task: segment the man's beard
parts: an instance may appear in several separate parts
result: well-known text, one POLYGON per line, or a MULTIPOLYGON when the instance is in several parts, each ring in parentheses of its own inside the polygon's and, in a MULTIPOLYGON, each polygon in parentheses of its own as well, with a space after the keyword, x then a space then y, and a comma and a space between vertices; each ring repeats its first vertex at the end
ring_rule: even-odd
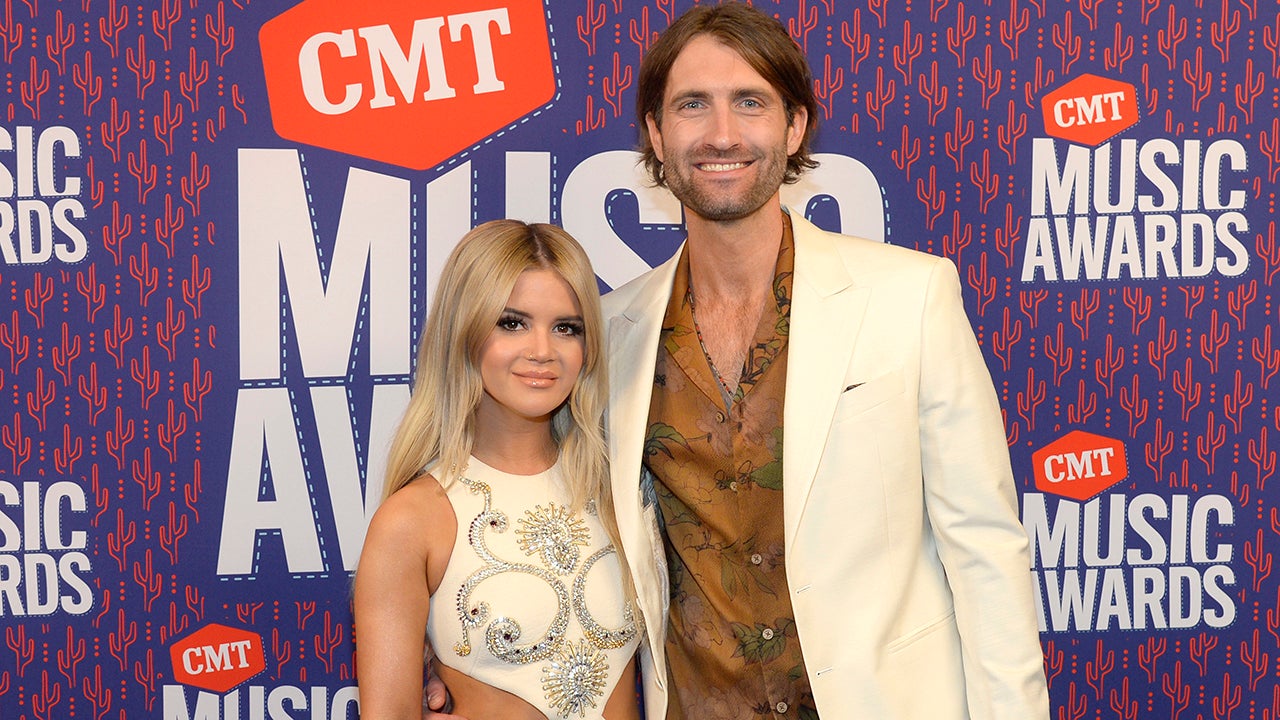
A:
MULTIPOLYGON (((723 191, 715 187, 713 182, 699 183, 694 180, 695 169, 692 162, 677 162, 664 165, 664 179, 667 187, 685 207, 689 211, 708 221, 734 221, 749 216, 764 205, 780 188, 786 173, 787 159, 785 148, 778 148, 755 161, 754 166, 757 172, 755 182, 741 192, 723 191)), ((714 158, 701 157, 702 162, 716 162, 714 158)))

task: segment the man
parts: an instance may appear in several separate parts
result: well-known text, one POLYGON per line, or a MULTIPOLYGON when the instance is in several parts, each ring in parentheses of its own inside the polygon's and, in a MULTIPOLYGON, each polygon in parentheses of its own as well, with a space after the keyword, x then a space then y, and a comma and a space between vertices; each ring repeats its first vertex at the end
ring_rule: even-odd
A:
POLYGON ((637 106, 645 162, 656 183, 667 186, 684 206, 688 240, 670 261, 605 297, 610 323, 610 456, 620 531, 654 652, 643 663, 648 718, 788 718, 1032 720, 1050 715, 1035 619, 1026 537, 1019 522, 1000 409, 964 310, 955 266, 944 258, 824 232, 780 206, 779 187, 814 165, 808 155, 817 109, 806 58, 777 21, 745 5, 695 6, 651 45, 639 73, 637 106))
POLYGON ((688 241, 670 261, 606 296, 612 390, 609 423, 611 471, 621 539, 639 596, 650 650, 642 654, 647 719, 821 718, 829 720, 1044 720, 1049 712, 1034 610, 1027 539, 1020 525, 1000 409, 962 305, 956 267, 949 261, 902 248, 824 232, 780 206, 779 187, 815 164, 808 156, 817 113, 807 61, 779 23, 746 5, 696 6, 671 25, 649 49, 639 73, 637 108, 644 161, 656 183, 667 186, 684 205, 688 241))

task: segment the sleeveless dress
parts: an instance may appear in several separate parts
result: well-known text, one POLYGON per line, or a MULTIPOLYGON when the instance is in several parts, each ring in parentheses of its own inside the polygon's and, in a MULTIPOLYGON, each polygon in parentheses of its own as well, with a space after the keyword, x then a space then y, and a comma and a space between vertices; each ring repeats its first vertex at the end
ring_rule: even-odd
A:
POLYGON ((430 602, 427 635, 440 662, 477 680, 519 696, 550 718, 597 720, 639 642, 637 622, 629 603, 624 602, 620 569, 615 550, 592 506, 572 514, 558 465, 533 476, 510 475, 472 459, 446 492, 457 517, 458 533, 446 571, 430 602))

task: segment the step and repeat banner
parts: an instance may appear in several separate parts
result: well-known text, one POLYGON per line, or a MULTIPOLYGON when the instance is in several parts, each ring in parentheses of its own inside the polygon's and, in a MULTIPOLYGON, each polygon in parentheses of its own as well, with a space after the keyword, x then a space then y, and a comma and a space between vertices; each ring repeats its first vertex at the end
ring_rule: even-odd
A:
MULTIPOLYGON (((679 204, 646 184, 635 163, 634 91, 639 62, 655 36, 690 4, 684 0, 411 0, 267 2, 263 0, 3 0, 0 29, 0 563, 0 715, 3 719, 334 720, 359 716, 350 586, 367 521, 379 501, 385 444, 408 397, 414 349, 437 271, 455 241, 474 224, 503 215, 561 223, 589 248, 603 287, 616 286, 669 256, 682 239, 679 204)), ((1054 718, 1280 719, 1280 477, 1280 331, 1273 288, 1280 269, 1276 187, 1280 166, 1280 6, 1256 0, 914 0, 760 0, 808 53, 821 106, 820 168, 785 190, 784 201, 822 226, 951 257, 959 267, 967 305, 1000 393, 1027 528, 1054 718)))

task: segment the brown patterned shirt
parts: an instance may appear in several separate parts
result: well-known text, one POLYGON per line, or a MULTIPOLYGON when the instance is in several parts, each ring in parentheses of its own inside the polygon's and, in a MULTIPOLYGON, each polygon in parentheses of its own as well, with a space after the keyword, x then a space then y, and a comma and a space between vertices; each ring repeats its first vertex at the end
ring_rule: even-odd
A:
POLYGON ((690 294, 687 252, 680 259, 661 334, 645 447, 646 465, 655 477, 654 487, 662 517, 672 596, 666 651, 672 679, 668 719, 818 718, 799 646, 785 573, 783 545, 782 434, 788 328, 794 258, 791 224, 787 218, 773 282, 774 304, 764 308, 736 390, 732 394, 722 389, 698 337, 690 294))

